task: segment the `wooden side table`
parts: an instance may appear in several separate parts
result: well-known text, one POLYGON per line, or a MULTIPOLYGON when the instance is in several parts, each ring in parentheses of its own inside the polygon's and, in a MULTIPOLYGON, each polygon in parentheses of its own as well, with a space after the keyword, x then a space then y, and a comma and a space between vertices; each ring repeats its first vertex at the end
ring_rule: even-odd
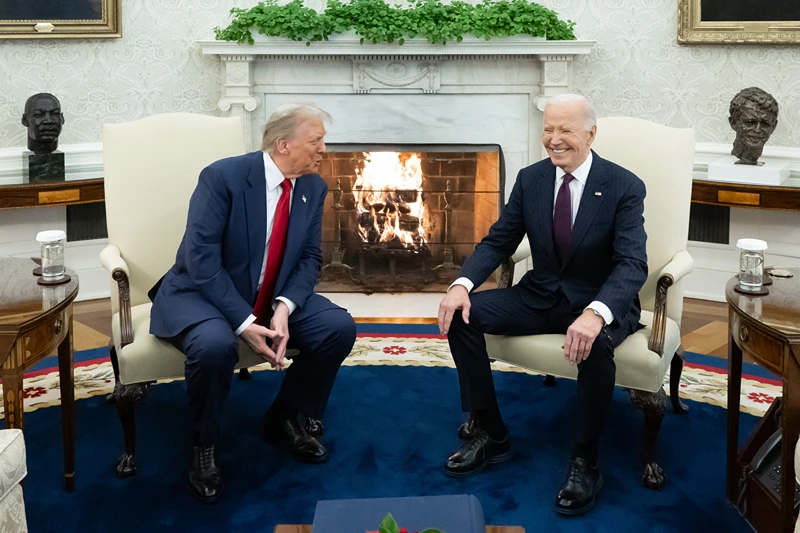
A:
POLYGON ((44 286, 37 284, 37 277, 31 273, 37 265, 31 260, 24 258, 0 258, 0 376, 2 380, 5 428, 23 428, 23 374, 26 369, 57 349, 61 395, 62 433, 64 452, 65 488, 67 492, 73 491, 75 463, 74 456, 74 397, 72 304, 78 292, 79 284, 77 274, 67 269, 72 281, 59 285, 44 286))
POLYGON ((782 425, 781 498, 780 502, 759 480, 753 478, 748 483, 745 496, 749 504, 746 518, 758 533, 777 531, 791 533, 794 528, 793 500, 795 483, 794 466, 794 450, 800 434, 800 268, 785 268, 795 275, 790 278, 771 277, 773 282, 768 288, 770 294, 763 296, 742 295, 734 290, 738 279, 732 278, 726 286, 726 297, 729 309, 728 400, 727 470, 727 500, 735 505, 740 495, 739 483, 743 472, 769 435, 777 430, 776 418, 779 412, 782 425), (766 414, 741 452, 738 445, 740 400, 743 352, 760 365, 781 377, 783 384, 783 395, 766 414))
MULTIPOLYGON (((311 525, 277 525, 274 529, 274 533, 312 533, 312 529, 311 525)), ((486 526, 486 533, 525 533, 524 528, 517 526, 486 526)))

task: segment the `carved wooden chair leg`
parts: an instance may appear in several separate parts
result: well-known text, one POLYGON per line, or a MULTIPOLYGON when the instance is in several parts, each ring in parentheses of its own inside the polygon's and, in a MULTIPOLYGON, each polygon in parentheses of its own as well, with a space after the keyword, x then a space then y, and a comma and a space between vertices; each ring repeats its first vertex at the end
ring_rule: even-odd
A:
POLYGON ((556 385, 556 380, 554 376, 550 375, 546 375, 542 383, 546 386, 551 387, 556 385))
POLYGON ((239 374, 239 380, 244 381, 253 379, 250 372, 249 369, 245 368, 241 368, 239 371, 238 376, 239 374))
POLYGON ((458 435, 460 439, 464 440, 468 440, 474 435, 478 428, 478 422, 475 417, 473 412, 470 412, 467 421, 461 424, 458 430, 458 435))
POLYGON ((113 340, 110 340, 109 345, 109 354, 112 365, 115 380, 114 391, 106 396, 106 402, 112 405, 116 403, 116 394, 119 383, 118 377, 119 375, 119 369, 118 360, 115 347, 113 340))
POLYGON ((136 431, 135 424, 135 404, 146 395, 147 384, 143 383, 138 383, 127 385, 123 385, 118 383, 116 389, 116 401, 118 414, 122 424, 124 439, 124 453, 118 458, 116 466, 116 473, 117 477, 122 478, 130 477, 136 475, 135 452, 136 431))
POLYGON ((646 463, 642 479, 642 483, 645 487, 658 490, 663 488, 665 481, 665 476, 661 468, 656 461, 656 452, 658 435, 663 419, 667 402, 667 398, 664 390, 661 386, 656 393, 630 389, 629 393, 632 404, 644 412, 645 420, 644 450, 646 463))
POLYGON ((670 398, 673 409, 677 414, 685 414, 690 408, 682 402, 679 394, 680 388, 680 381, 685 359, 685 355, 683 347, 679 346, 671 361, 670 374, 670 398))

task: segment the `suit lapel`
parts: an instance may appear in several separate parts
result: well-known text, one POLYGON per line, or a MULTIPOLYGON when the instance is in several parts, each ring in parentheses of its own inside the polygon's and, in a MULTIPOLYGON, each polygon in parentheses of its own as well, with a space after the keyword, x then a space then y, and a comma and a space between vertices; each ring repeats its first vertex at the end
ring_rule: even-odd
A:
POLYGON ((246 214, 252 293, 255 294, 258 284, 265 253, 266 233, 266 183, 264 163, 262 152, 254 152, 248 180, 250 188, 243 191, 246 214))
POLYGON ((591 226, 598 212, 599 208, 605 199, 603 195, 606 193, 608 176, 602 159, 593 152, 593 162, 582 195, 576 219, 571 232, 569 249, 562 265, 566 266, 591 226))
POLYGON ((283 261, 276 283, 275 294, 279 294, 289 275, 294 269, 302 249, 300 245, 304 240, 303 235, 308 229, 309 199, 314 198, 308 186, 309 181, 302 176, 295 180, 287 234, 287 238, 283 261))

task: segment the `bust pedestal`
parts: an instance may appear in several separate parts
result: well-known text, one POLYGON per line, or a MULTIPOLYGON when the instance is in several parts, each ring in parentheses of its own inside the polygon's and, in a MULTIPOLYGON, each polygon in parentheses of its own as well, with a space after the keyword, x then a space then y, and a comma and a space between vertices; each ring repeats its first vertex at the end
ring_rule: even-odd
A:
POLYGON ((772 185, 777 186, 790 177, 790 162, 776 159, 762 158, 758 161, 764 165, 752 165, 736 164, 737 158, 733 156, 727 156, 716 160, 708 165, 708 179, 712 181, 719 181, 748 184, 772 185))
POLYGON ((57 181, 65 181, 65 172, 64 153, 57 150, 51 153, 37 154, 30 151, 23 151, 23 178, 26 183, 57 181))

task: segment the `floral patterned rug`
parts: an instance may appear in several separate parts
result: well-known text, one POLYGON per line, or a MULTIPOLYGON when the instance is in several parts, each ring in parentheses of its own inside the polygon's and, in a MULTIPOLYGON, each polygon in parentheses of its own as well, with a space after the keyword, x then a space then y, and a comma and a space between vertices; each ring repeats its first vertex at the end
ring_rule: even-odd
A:
MULTIPOLYGON (((441 366, 454 367, 446 339, 434 334, 386 334, 364 333, 359 336, 351 354, 344 364, 351 365, 441 366)), ((723 368, 693 362, 690 353, 681 378, 682 397, 723 407, 727 407, 727 371, 723 368)), ((59 381, 55 358, 51 358, 53 367, 49 369, 42 369, 27 375, 24 381, 24 404, 25 412, 60 404, 59 381)), ((113 390, 114 379, 112 367, 107 357, 75 363, 75 394, 77 399, 108 393, 113 390)), ((781 395, 781 386, 777 380, 748 374, 746 369, 742 381, 741 411, 760 416, 764 414, 776 396, 781 395)), ((493 365, 495 370, 509 372, 536 373, 498 362, 493 365)), ((250 369, 254 371, 272 371, 266 363, 250 369)), ((669 374, 665 379, 665 391, 669 391, 669 374)))

